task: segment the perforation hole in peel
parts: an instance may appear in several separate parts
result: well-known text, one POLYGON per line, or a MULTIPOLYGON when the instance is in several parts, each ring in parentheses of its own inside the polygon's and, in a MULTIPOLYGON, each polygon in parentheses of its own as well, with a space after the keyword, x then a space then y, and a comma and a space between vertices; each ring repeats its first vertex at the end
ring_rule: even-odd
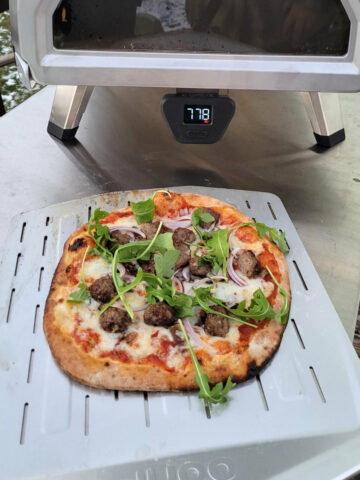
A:
POLYGON ((21 253, 18 253, 15 265, 14 276, 16 276, 17 275, 20 262, 21 257, 21 253))
POLYGON ((30 383, 32 378, 33 367, 34 357, 35 349, 31 349, 29 359, 28 371, 27 378, 27 383, 30 383))
MULTIPOLYGON (((285 241, 288 248, 290 251, 290 246, 288 242, 287 238, 285 238, 285 241)), ((283 231, 283 230, 279 229, 279 231, 282 235, 283 231)))
POLYGON ((210 404, 206 401, 204 401, 205 413, 207 418, 210 419, 211 419, 211 408, 210 404))
POLYGON ((92 208, 90 205, 88 208, 88 222, 90 220, 92 213, 92 208))
POLYGON ((116 389, 114 392, 114 397, 117 402, 119 398, 119 393, 116 389))
POLYGON ((38 312, 39 312, 40 305, 36 305, 34 315, 33 329, 33 333, 36 333, 37 329, 38 312))
POLYGON ((23 445, 25 442, 26 427, 28 418, 28 410, 29 404, 27 403, 25 403, 23 408, 22 417, 21 427, 20 438, 20 445, 23 445))
POLYGON ((44 269, 44 267, 41 267, 39 273, 38 290, 40 293, 42 285, 42 280, 44 269))
POLYGON ((22 225, 21 233, 20 238, 20 243, 22 243, 24 239, 26 226, 26 222, 25 221, 22 225))
POLYGON ((44 236, 43 240, 42 255, 43 256, 45 256, 47 243, 48 237, 46 236, 44 236))
POLYGON ((296 323, 294 319, 291 319, 292 324, 297 337, 302 348, 305 350, 305 345, 296 323))
POLYGON ((267 202, 268 207, 275 221, 276 219, 277 221, 277 217, 272 206, 270 202, 267 202))
POLYGON ((311 365, 309 368, 310 371, 315 384, 321 400, 324 403, 326 403, 326 399, 325 397, 321 386, 315 371, 313 367, 311 365))
POLYGON ((84 435, 87 436, 89 435, 90 425, 90 396, 86 394, 85 399, 84 418, 84 435))
POLYGON ((308 288, 301 271, 296 261, 294 260, 293 259, 293 263, 300 279, 302 283, 305 290, 308 291, 308 288))
POLYGON ((256 377, 256 381, 258 386, 260 395, 262 399, 262 401, 265 411, 269 411, 269 407, 268 404, 263 387, 263 386, 260 378, 258 374, 256 377))
POLYGON ((144 407, 145 423, 146 427, 150 427, 150 413, 149 402, 148 393, 146 392, 144 392, 144 407))
POLYGON ((245 202, 248 208, 251 209, 251 206, 248 200, 245 201, 247 202, 245 202))
POLYGON ((15 289, 14 287, 11 291, 8 307, 7 315, 6 319, 6 323, 9 323, 11 318, 11 309, 13 301, 13 298, 15 293, 15 289))
POLYGON ((50 222, 50 217, 46 217, 45 224, 45 226, 48 226, 50 222))

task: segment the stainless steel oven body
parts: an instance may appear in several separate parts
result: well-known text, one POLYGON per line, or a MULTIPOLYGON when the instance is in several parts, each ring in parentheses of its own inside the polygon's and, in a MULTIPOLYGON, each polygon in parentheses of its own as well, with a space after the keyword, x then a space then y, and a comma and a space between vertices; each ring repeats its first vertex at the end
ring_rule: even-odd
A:
MULTIPOLYGON (((262 13, 269 18, 282 11, 281 0, 267 2, 271 9, 266 13, 264 4, 259 3, 258 11, 249 14, 242 6, 248 0, 227 0, 229 14, 234 13, 231 20, 224 15, 224 28, 215 23, 211 35, 204 39, 199 34, 209 31, 209 26, 195 26, 202 17, 199 8, 206 12, 212 0, 189 0, 181 2, 185 13, 184 25, 171 30, 172 25, 165 27, 162 45, 153 38, 161 36, 161 26, 155 22, 164 24, 163 19, 142 11, 149 4, 149 11, 154 10, 154 3, 167 5, 166 0, 159 1, 141 0, 104 1, 91 13, 97 2, 85 2, 87 6, 82 8, 83 0, 63 2, 59 0, 12 0, 10 7, 14 42, 17 54, 29 66, 31 78, 42 84, 81 85, 136 86, 180 88, 251 89, 335 92, 360 90, 360 60, 359 39, 360 3, 356 0, 343 0, 342 4, 349 26, 349 38, 345 49, 339 48, 335 53, 330 49, 327 55, 326 43, 332 36, 333 27, 329 24, 324 47, 319 49, 319 54, 291 51, 270 44, 278 28, 274 25, 273 32, 265 33, 267 19, 254 19, 262 13), (96 42, 89 46, 83 33, 87 18, 92 17, 91 35, 116 33, 117 24, 120 39, 130 35, 131 24, 135 22, 136 16, 153 16, 153 34, 140 35, 145 42, 134 48, 131 41, 114 47, 110 44, 104 46, 96 42), (72 42, 69 49, 56 39, 54 14, 57 10, 65 32, 69 22, 76 23, 77 32, 72 32, 72 42), (229 33, 239 24, 239 30, 245 30, 246 24, 254 22, 254 34, 243 35, 242 41, 248 48, 239 49, 226 45, 239 40, 229 33), (190 41, 190 48, 183 39, 175 46, 170 42, 179 31, 184 36, 184 32, 197 33, 195 41, 190 41), (265 49, 252 38, 265 36, 265 49), (66 17, 71 10, 74 20, 66 17), (219 45, 225 41, 225 48, 219 45), (120 12, 116 18, 116 9, 120 12)), ((312 22, 321 22, 327 10, 324 1, 318 0, 312 4, 323 6, 314 12, 312 22)), ((328 5, 340 8, 340 0, 328 1, 328 5)), ((334 12, 335 20, 344 14, 339 10, 334 12)), ((312 0, 302 0, 307 6, 312 0)), ((297 27, 289 23, 288 30, 297 27)), ((301 42, 307 42, 306 34, 301 42)))

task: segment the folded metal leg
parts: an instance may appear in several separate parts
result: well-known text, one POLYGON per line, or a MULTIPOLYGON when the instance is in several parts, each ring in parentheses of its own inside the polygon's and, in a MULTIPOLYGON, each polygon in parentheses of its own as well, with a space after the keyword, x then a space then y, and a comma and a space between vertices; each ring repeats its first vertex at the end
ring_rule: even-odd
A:
POLYGON ((302 99, 312 125, 315 137, 318 145, 329 148, 345 140, 345 135, 339 98, 338 94, 332 93, 308 92, 310 93, 302 93, 302 99))
POLYGON ((52 109, 50 119, 48 126, 48 133, 63 141, 69 141, 74 138, 78 129, 81 118, 86 108, 92 93, 94 87, 84 86, 57 86, 52 109))

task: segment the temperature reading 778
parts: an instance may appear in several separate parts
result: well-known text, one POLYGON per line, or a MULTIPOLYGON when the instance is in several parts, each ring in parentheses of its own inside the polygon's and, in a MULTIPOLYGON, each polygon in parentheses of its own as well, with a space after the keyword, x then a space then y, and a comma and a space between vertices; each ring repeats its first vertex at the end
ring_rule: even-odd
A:
POLYGON ((212 105, 185 105, 184 110, 184 123, 189 124, 212 124, 212 105))

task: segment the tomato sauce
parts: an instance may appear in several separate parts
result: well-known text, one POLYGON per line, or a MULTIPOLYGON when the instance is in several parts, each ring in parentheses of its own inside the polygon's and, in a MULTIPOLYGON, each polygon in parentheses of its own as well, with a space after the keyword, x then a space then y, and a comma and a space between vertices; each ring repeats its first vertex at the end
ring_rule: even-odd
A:
POLYGON ((78 314, 75 319, 76 325, 74 330, 72 334, 75 340, 86 353, 92 350, 100 341, 100 335, 95 332, 90 328, 82 329, 80 328, 81 320, 78 314))
POLYGON ((245 243, 254 243, 258 241, 259 237, 257 231, 253 228, 249 226, 245 226, 247 227, 241 227, 237 229, 236 234, 237 238, 241 241, 245 243))
POLYGON ((81 261, 79 260, 69 265, 66 269, 66 273, 70 284, 72 285, 76 285, 80 282, 78 277, 81 266, 81 261))
POLYGON ((175 369, 168 366, 164 360, 163 360, 158 356, 154 354, 150 354, 141 362, 144 363, 149 363, 153 365, 164 369, 171 373, 175 373, 175 369))
POLYGON ((163 337, 159 338, 159 343, 157 347, 157 354, 162 358, 167 357, 171 348, 176 346, 175 342, 171 341, 166 337, 163 337))
POLYGON ((117 212, 113 212, 111 213, 107 216, 102 219, 99 220, 100 225, 101 224, 112 223, 119 219, 120 218, 127 217, 133 215, 133 213, 130 207, 123 211, 117 212))
POLYGON ((101 355, 102 359, 104 357, 109 357, 115 360, 125 363, 127 363, 131 361, 131 357, 130 356, 126 351, 122 350, 113 349, 113 350, 105 352, 104 351, 101 355))
POLYGON ((167 216, 172 218, 179 216, 179 212, 180 210, 188 208, 188 205, 185 199, 181 195, 171 192, 171 198, 168 194, 160 192, 156 195, 154 199, 155 205, 155 213, 160 216, 167 216))
MULTIPOLYGON (((282 278, 279 267, 274 255, 269 251, 267 244, 263 243, 264 252, 258 255, 258 259, 260 262, 262 268, 268 266, 276 279, 280 283, 282 278)), ((278 287, 272 279, 269 273, 265 278, 266 281, 273 282, 274 288, 272 292, 267 298, 270 304, 273 305, 276 299, 278 292, 278 287)))
POLYGON ((211 344, 212 347, 216 349, 217 354, 219 354, 223 355, 231 352, 232 350, 231 344, 227 341, 223 340, 218 340, 211 344))
POLYGON ((220 215, 220 224, 224 226, 227 225, 225 226, 235 225, 240 223, 238 218, 236 215, 235 216, 231 210, 224 208, 220 208, 212 207, 213 210, 217 211, 220 215))
POLYGON ((238 329, 240 336, 240 342, 242 346, 248 346, 248 344, 251 340, 255 333, 264 328, 265 328, 269 321, 270 320, 265 320, 261 322, 256 322, 250 319, 246 319, 247 322, 257 326, 257 328, 256 329, 251 327, 247 325, 239 325, 238 329))

